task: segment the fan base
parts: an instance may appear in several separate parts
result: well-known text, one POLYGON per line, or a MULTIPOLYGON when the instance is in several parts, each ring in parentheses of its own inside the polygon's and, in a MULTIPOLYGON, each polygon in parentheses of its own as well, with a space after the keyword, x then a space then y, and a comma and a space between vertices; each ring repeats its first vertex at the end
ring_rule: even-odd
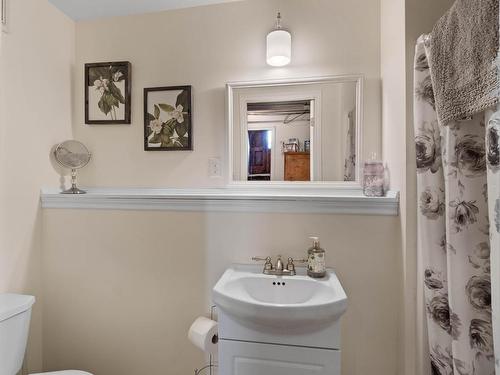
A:
POLYGON ((61 194, 86 194, 87 192, 76 187, 72 187, 66 190, 61 192, 61 194))

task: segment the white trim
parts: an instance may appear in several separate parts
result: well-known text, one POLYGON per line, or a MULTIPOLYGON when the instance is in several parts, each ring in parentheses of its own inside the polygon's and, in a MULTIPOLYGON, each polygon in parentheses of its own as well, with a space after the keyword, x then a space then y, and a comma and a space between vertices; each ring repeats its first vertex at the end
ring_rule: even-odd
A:
POLYGON ((364 196, 347 189, 341 194, 334 194, 328 189, 312 189, 303 186, 294 190, 277 188, 257 193, 253 189, 235 188, 179 189, 137 189, 129 188, 125 189, 97 188, 87 189, 88 193, 84 195, 63 195, 56 189, 42 189, 41 202, 43 208, 72 209, 165 210, 177 211, 226 212, 267 212, 290 213, 345 214, 398 215, 399 205, 399 192, 389 192, 386 197, 377 198, 364 196))
POLYGON ((356 180, 361 186, 362 182, 362 163, 364 159, 364 126, 364 78, 361 74, 357 81, 356 96, 356 138, 357 142, 356 157, 356 180))
MULTIPOLYGON (((278 187, 281 189, 295 189, 292 187, 298 183, 285 181, 277 182, 267 182, 243 181, 234 179, 234 170, 233 166, 235 161, 233 156, 234 150, 233 144, 234 136, 234 124, 235 106, 234 90, 238 89, 253 88, 300 85, 309 85, 328 82, 336 82, 341 83, 352 82, 356 82, 356 129, 357 139, 356 162, 356 181, 352 182, 336 181, 322 182, 324 181, 316 181, 306 182, 307 186, 314 189, 327 187, 336 191, 346 188, 356 190, 360 190, 361 180, 361 165, 363 158, 363 117, 364 77, 361 73, 356 75, 326 76, 322 77, 303 78, 237 82, 231 82, 226 84, 226 158, 227 162, 226 173, 226 182, 228 187, 245 185, 254 189, 272 189, 278 187)), ((244 100, 240 99, 237 104, 241 115, 241 107, 246 103, 250 102, 250 97, 247 95, 244 100)), ((240 169, 243 168, 244 158, 240 158, 240 169)), ((241 139, 245 139, 243 130, 240 128, 241 139)), ((313 95, 310 99, 318 100, 317 95, 313 95)), ((319 116, 316 116, 316 121, 319 121, 319 116)), ((312 96, 306 93, 305 96, 312 96)), ((240 148, 244 146, 240 143, 240 148)))
POLYGON ((248 135, 248 117, 247 113, 248 103, 245 101, 240 99, 239 108, 240 124, 243 124, 240 129, 240 138, 239 142, 240 156, 240 179, 244 181, 248 181, 248 171, 249 167, 248 162, 250 149, 248 135))
POLYGON ((310 101, 310 163, 311 181, 323 181, 323 159, 322 136, 322 116, 317 116, 317 113, 321 113, 322 99, 321 93, 319 93, 316 98, 312 98, 310 101))

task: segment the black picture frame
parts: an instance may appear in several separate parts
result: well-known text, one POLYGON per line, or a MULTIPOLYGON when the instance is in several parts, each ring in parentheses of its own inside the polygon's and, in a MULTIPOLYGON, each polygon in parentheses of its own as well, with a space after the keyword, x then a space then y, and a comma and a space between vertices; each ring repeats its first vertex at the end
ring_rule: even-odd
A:
POLYGON ((192 104, 192 86, 188 85, 182 86, 171 86, 148 88, 144 88, 144 151, 193 151, 193 145, 192 104), (176 97, 175 103, 166 98, 163 103, 150 103, 150 93, 172 92, 173 91, 181 91, 176 97), (169 112, 173 108, 177 113, 172 117, 173 112, 169 112), (161 142, 151 142, 151 139, 156 139, 161 142))
POLYGON ((89 63, 85 64, 85 123, 91 125, 127 124, 131 124, 131 102, 132 80, 132 66, 130 62, 126 61, 120 61, 118 62, 111 62, 89 63), (111 119, 93 118, 90 107, 96 105, 99 109, 106 117, 109 115, 111 119), (123 118, 117 119, 113 119, 113 112, 116 117, 116 108, 122 105, 124 106, 123 118), (90 90, 101 91, 98 103, 91 103, 92 99, 90 90), (124 81, 123 94, 116 83, 124 81), (101 81, 100 86, 94 84, 98 81, 101 81))

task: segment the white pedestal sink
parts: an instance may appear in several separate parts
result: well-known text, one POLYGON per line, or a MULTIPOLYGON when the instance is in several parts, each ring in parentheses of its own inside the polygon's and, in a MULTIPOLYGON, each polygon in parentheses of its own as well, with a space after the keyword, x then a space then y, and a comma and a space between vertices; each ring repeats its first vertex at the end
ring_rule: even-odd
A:
POLYGON ((347 308, 347 297, 338 279, 333 271, 328 271, 326 277, 321 279, 312 279, 306 275, 305 269, 298 269, 297 276, 271 276, 262 274, 262 267, 251 265, 234 265, 225 272, 213 289, 213 299, 218 308, 219 324, 219 375, 284 375, 331 375, 340 374, 340 318, 347 308))

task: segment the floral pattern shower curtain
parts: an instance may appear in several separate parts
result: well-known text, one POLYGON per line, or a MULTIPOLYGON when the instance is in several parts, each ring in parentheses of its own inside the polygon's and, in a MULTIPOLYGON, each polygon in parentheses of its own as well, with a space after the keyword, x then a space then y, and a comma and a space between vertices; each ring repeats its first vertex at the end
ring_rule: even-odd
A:
POLYGON ((498 143, 500 132, 500 112, 492 110, 442 126, 438 123, 424 37, 417 44, 415 62, 415 133, 416 139, 418 206, 418 246, 424 290, 431 366, 433 375, 491 375, 495 373, 495 364, 492 321, 491 277, 490 250, 500 251, 498 239, 500 230, 500 209, 495 202, 499 197, 500 161, 500 151, 498 143))
POLYGON ((486 146, 488 162, 488 195, 491 199, 489 206, 489 216, 492 220, 490 227, 491 252, 490 256, 491 262, 492 294, 493 335, 495 343, 495 364, 496 374, 500 375, 500 106, 498 106, 495 114, 491 117, 486 130, 486 146))

